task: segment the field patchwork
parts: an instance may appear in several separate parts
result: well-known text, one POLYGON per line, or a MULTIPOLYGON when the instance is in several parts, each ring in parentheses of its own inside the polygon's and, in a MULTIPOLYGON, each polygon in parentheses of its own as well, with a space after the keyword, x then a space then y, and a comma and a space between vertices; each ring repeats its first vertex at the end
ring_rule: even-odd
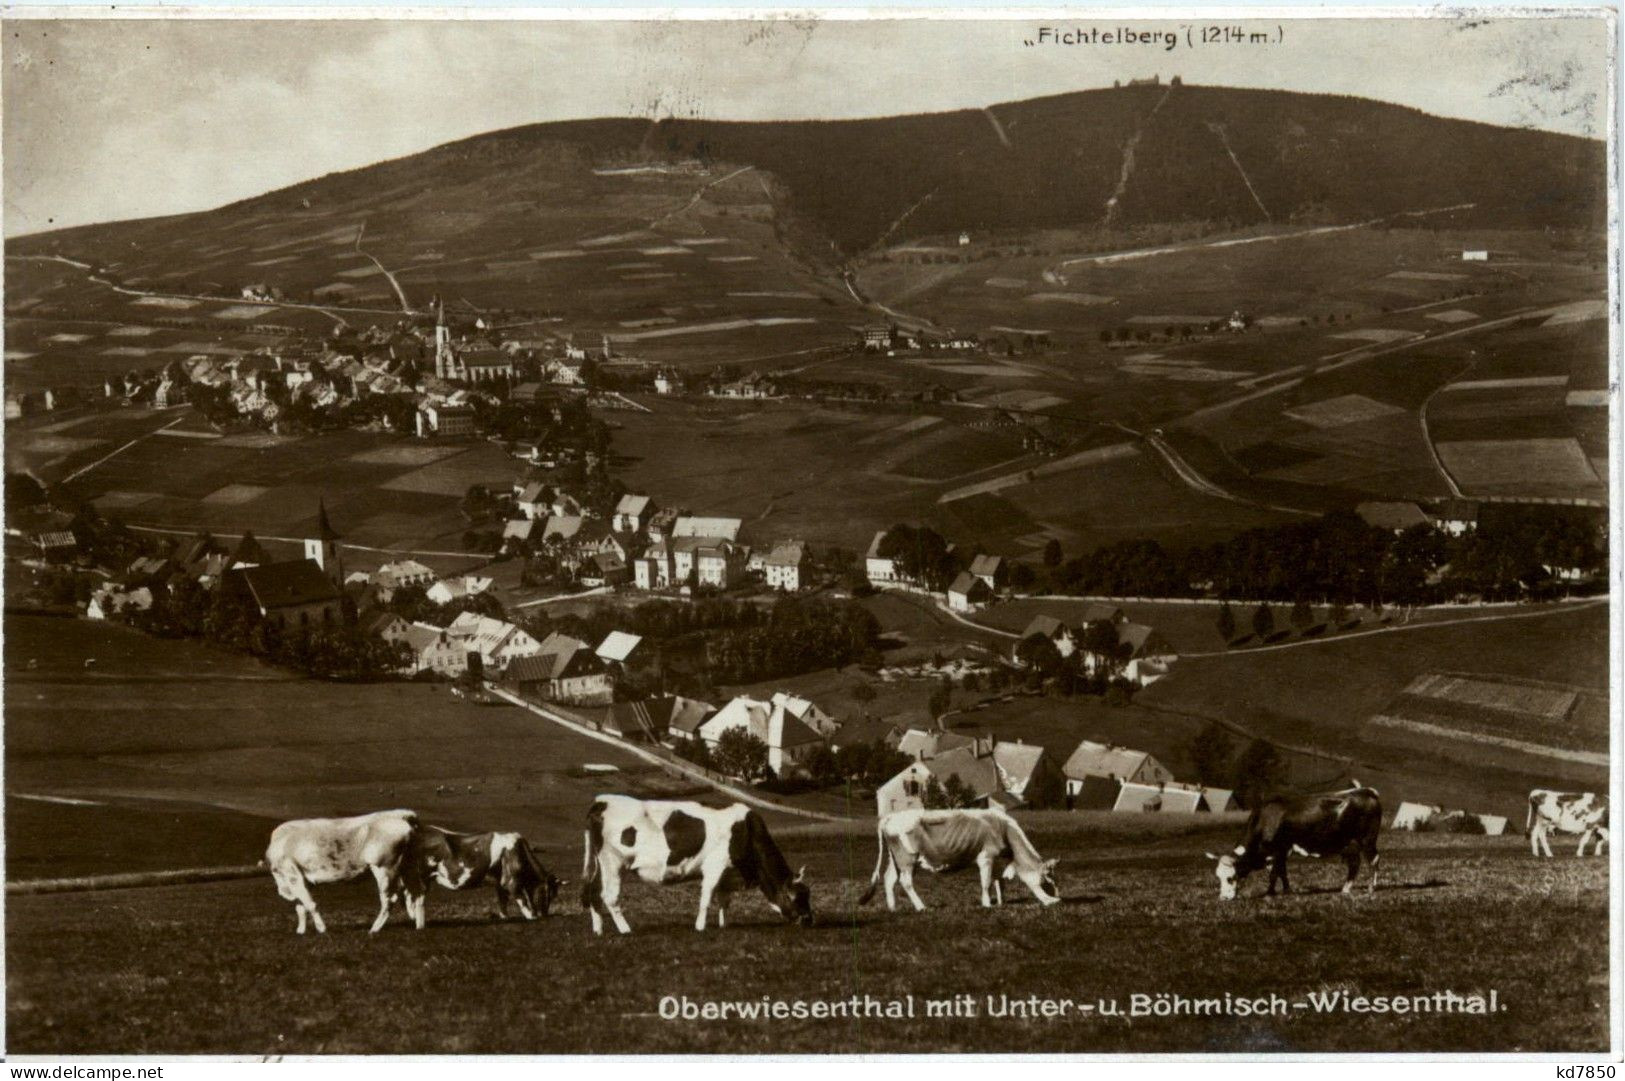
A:
POLYGON ((1464 489, 1489 494, 1555 489, 1591 489, 1600 486, 1601 481, 1578 442, 1570 437, 1506 440, 1479 440, 1439 443, 1437 449, 1441 459, 1464 489))

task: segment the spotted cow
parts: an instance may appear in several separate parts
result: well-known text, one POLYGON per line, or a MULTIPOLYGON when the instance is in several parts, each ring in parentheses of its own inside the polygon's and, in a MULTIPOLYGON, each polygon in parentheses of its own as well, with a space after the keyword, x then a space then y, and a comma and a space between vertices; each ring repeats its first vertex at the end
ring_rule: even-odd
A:
POLYGON ((1608 797, 1602 794, 1590 793, 1571 793, 1537 789, 1529 793, 1526 826, 1533 856, 1552 857, 1548 834, 1554 831, 1567 834, 1579 834, 1576 856, 1583 856, 1589 843, 1594 840, 1596 854, 1603 854, 1608 840, 1608 797))
POLYGON ((687 801, 647 801, 620 795, 600 795, 589 810, 585 829, 582 904, 590 913, 594 934, 602 934, 605 915, 623 935, 630 930, 618 904, 623 873, 630 871, 647 883, 664 885, 699 880, 701 887, 696 929, 704 931, 711 903, 716 902, 718 927, 726 925, 726 909, 732 894, 741 888, 757 887, 786 921, 808 926, 814 922, 804 868, 793 874, 759 814, 740 803, 718 809, 687 801))
POLYGON ((1377 791, 1357 784, 1352 788, 1333 793, 1268 800, 1250 814, 1244 842, 1222 857, 1208 852, 1208 858, 1215 860, 1221 900, 1235 899, 1239 884, 1247 875, 1269 864, 1271 868, 1267 895, 1274 896, 1278 880, 1284 892, 1291 892, 1287 872, 1288 855, 1294 852, 1308 856, 1342 856, 1349 873, 1341 892, 1351 892, 1363 860, 1372 868, 1368 890, 1374 891, 1379 857, 1376 844, 1382 821, 1382 810, 1377 791))
POLYGON ((496 909, 499 918, 506 918, 508 902, 512 898, 525 919, 532 920, 547 914, 562 885, 541 863, 524 837, 515 832, 458 833, 432 826, 423 831, 421 846, 425 871, 430 879, 448 889, 462 890, 475 888, 488 881, 494 884, 496 909))
POLYGON ((269 869, 280 895, 296 905, 297 933, 305 934, 308 916, 318 933, 326 933, 325 924, 308 886, 350 881, 371 871, 378 886, 380 909, 370 931, 376 934, 388 920, 392 900, 398 897, 419 930, 425 926, 425 884, 419 842, 422 832, 415 812, 409 810, 393 810, 352 817, 295 820, 283 823, 272 832, 263 863, 269 869))

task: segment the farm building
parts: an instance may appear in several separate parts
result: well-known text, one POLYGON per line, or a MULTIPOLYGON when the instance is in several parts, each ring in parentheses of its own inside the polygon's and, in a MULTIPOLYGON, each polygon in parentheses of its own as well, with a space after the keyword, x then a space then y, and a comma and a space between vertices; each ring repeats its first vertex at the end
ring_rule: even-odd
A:
POLYGON ((596 653, 604 662, 624 665, 629 663, 643 641, 640 636, 621 631, 611 631, 597 647, 596 653))
POLYGON ((1071 656, 1077 645, 1072 629, 1060 620, 1051 616, 1040 614, 1032 619, 1017 640, 1017 646, 1036 635, 1049 639, 1063 658, 1071 656))
POLYGON ((798 591, 801 587, 801 574, 806 561, 805 545, 800 541, 782 541, 777 543, 763 561, 763 568, 766 584, 771 588, 792 592, 798 591))
POLYGON ((1424 511, 1434 528, 1453 537, 1459 537, 1477 528, 1479 513, 1479 505, 1474 501, 1458 499, 1447 499, 1431 505, 1424 511))
POLYGON ((1401 501, 1369 501, 1358 504, 1355 509, 1358 516, 1372 527, 1398 533, 1415 526, 1428 524, 1428 518, 1416 503, 1401 501))
POLYGON ((645 495, 636 495, 628 493, 621 497, 614 511, 611 528, 616 532, 622 533, 639 534, 645 529, 656 508, 651 498, 645 495))
POLYGON ((700 700, 684 698, 677 696, 668 721, 666 742, 671 743, 678 740, 699 740, 699 728, 717 712, 716 707, 700 700))
POLYGON ((455 406, 431 402, 426 402, 420 406, 416 414, 416 434, 421 437, 432 435, 448 437, 471 436, 475 430, 473 410, 466 406, 455 406))
POLYGON ((426 671, 433 672, 446 678, 454 678, 463 674, 467 669, 469 652, 465 645, 445 629, 414 621, 407 629, 404 640, 412 656, 411 670, 418 673, 426 671))
POLYGON ((697 718, 696 724, 715 712, 714 707, 694 699, 668 695, 630 703, 618 703, 609 707, 602 725, 604 731, 631 741, 656 743, 664 741, 672 728, 673 721, 685 718, 697 718))
POLYGON ((377 611, 360 618, 359 629, 364 636, 376 637, 388 643, 393 644, 407 641, 409 630, 411 625, 398 614, 387 611, 377 611))
POLYGON ((1154 785, 1174 781, 1172 773, 1148 753, 1128 748, 1085 740, 1080 743, 1063 765, 1062 771, 1066 778, 1069 794, 1078 795, 1086 779, 1095 778, 1118 782, 1129 782, 1145 785, 1154 785))
POLYGON ((983 579, 974 575, 968 571, 962 571, 950 585, 947 591, 947 602, 950 609, 959 612, 969 612, 977 610, 994 600, 992 590, 983 579))
POLYGON ((96 591, 91 597, 86 612, 87 619, 104 620, 129 610, 145 611, 151 607, 153 599, 151 590, 145 586, 130 590, 125 590, 112 585, 106 585, 96 591))
POLYGON ((70 560, 77 550, 77 542, 72 532, 65 530, 54 530, 37 533, 34 542, 43 558, 50 560, 70 560))
POLYGON ((519 657, 509 662, 503 672, 502 680, 523 695, 578 705, 608 705, 614 697, 609 668, 586 643, 556 632, 544 640, 539 651, 519 657))
POLYGON ((1150 813, 1194 813, 1203 809, 1203 793, 1200 787, 1172 782, 1162 782, 1155 784, 1142 784, 1124 781, 1120 786, 1117 798, 1112 808, 1115 812, 1150 813))
POLYGON ((1066 779, 1059 766, 1041 745, 1019 742, 999 741, 994 744, 992 755, 1002 789, 1028 806, 1036 808, 1057 807, 1065 801, 1066 779))
POLYGON ((699 737, 714 747, 727 730, 740 729, 755 736, 768 746, 768 766, 779 776, 785 776, 787 771, 796 772, 807 759, 826 743, 826 738, 807 722, 817 719, 806 713, 798 716, 792 704, 811 705, 785 695, 775 695, 773 700, 766 701, 738 695, 698 727, 699 737))
POLYGON ((472 575, 436 580, 426 591, 426 598, 433 603, 443 605, 467 597, 479 595, 490 589, 494 579, 472 575))
POLYGON ((542 646, 529 633, 511 623, 465 610, 445 629, 454 638, 459 639, 467 650, 480 656, 485 669, 492 673, 500 672, 511 660, 541 652, 542 646))
POLYGON ((870 583, 877 587, 890 584, 898 584, 908 582, 907 578, 901 574, 894 559, 879 555, 879 548, 885 536, 885 531, 876 532, 866 553, 865 564, 866 575, 870 583))
POLYGON ((983 582, 989 589, 996 591, 1004 585, 1005 573, 1005 562, 1001 556, 984 554, 974 557, 968 572, 983 582))
POLYGON ((395 590, 409 586, 422 586, 426 588, 435 580, 436 575, 432 569, 412 558, 384 563, 371 577, 371 583, 378 587, 380 599, 387 601, 395 590))
POLYGON ((867 718, 861 718, 849 721, 841 725, 831 737, 830 741, 832 748, 838 750, 844 747, 863 746, 878 744, 895 748, 903 735, 897 727, 882 720, 867 718))
POLYGON ((970 794, 973 806, 986 807, 997 796, 1003 794, 997 767, 991 754, 979 754, 969 746, 946 751, 927 760, 915 762, 881 785, 876 792, 877 808, 881 815, 896 810, 923 808, 927 789, 933 779, 942 786, 955 776, 970 794))
POLYGON ((1413 831, 1426 823, 1436 815, 1442 813, 1443 807, 1402 801, 1396 809, 1390 824, 1391 829, 1413 831))
POLYGON ((1486 250, 1474 250, 1470 249, 1461 251, 1461 261, 1487 262, 1489 258, 1489 252, 1486 250))

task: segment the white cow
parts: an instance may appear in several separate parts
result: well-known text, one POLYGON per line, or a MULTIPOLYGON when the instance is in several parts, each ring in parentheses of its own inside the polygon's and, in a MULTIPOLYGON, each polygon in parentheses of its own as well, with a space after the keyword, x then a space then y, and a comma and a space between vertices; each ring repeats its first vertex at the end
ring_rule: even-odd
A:
POLYGON ((370 930, 376 934, 387 922, 392 899, 398 895, 418 930, 424 929, 426 881, 419 841, 420 828, 415 812, 409 810, 393 810, 346 818, 293 820, 279 825, 272 833, 264 858, 281 896, 296 905, 298 934, 306 933, 307 912, 318 933, 325 933, 325 924, 309 891, 309 885, 351 881, 371 870, 377 884, 381 908, 370 930))
POLYGON ((994 863, 1002 857, 1012 860, 1002 876, 1007 880, 1021 879, 1042 905, 1053 905, 1060 901, 1054 875, 1057 860, 1043 860, 1016 821, 999 808, 982 809, 902 810, 882 816, 877 825, 879 854, 869 887, 859 900, 859 905, 869 903, 883 877, 888 908, 896 910, 895 887, 899 883, 917 911, 926 908, 912 884, 916 866, 932 871, 950 871, 976 864, 980 875, 983 907, 995 904, 991 890, 997 893, 998 903, 1002 903, 1002 890, 994 880, 994 863))
POLYGON ((1602 854, 1608 841, 1608 796, 1594 793, 1570 793, 1538 789, 1530 791, 1526 824, 1533 855, 1552 857, 1549 835, 1552 831, 1581 836, 1575 855, 1583 856, 1589 843, 1595 839, 1597 854, 1602 854))
POLYGON ((619 795, 599 795, 589 810, 585 832, 582 905, 590 912, 594 934, 603 934, 603 915, 607 915, 623 935, 630 929, 618 906, 622 874, 629 869, 650 884, 671 884, 699 880, 701 887, 696 929, 704 931, 711 902, 716 901, 718 926, 726 926, 726 908, 732 893, 741 887, 757 887, 785 920, 811 926, 813 918, 804 868, 793 874, 759 814, 739 802, 719 809, 688 801, 647 801, 619 795))

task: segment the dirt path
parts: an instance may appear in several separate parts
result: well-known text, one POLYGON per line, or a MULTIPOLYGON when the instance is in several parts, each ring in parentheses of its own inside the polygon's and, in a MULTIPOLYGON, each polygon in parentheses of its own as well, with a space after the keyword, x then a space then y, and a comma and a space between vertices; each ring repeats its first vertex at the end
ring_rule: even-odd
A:
POLYGON ((122 445, 106 455, 82 467, 65 477, 61 483, 66 484, 91 471, 139 443, 155 436, 160 432, 173 428, 184 420, 185 416, 181 416, 160 427, 135 438, 122 445))

